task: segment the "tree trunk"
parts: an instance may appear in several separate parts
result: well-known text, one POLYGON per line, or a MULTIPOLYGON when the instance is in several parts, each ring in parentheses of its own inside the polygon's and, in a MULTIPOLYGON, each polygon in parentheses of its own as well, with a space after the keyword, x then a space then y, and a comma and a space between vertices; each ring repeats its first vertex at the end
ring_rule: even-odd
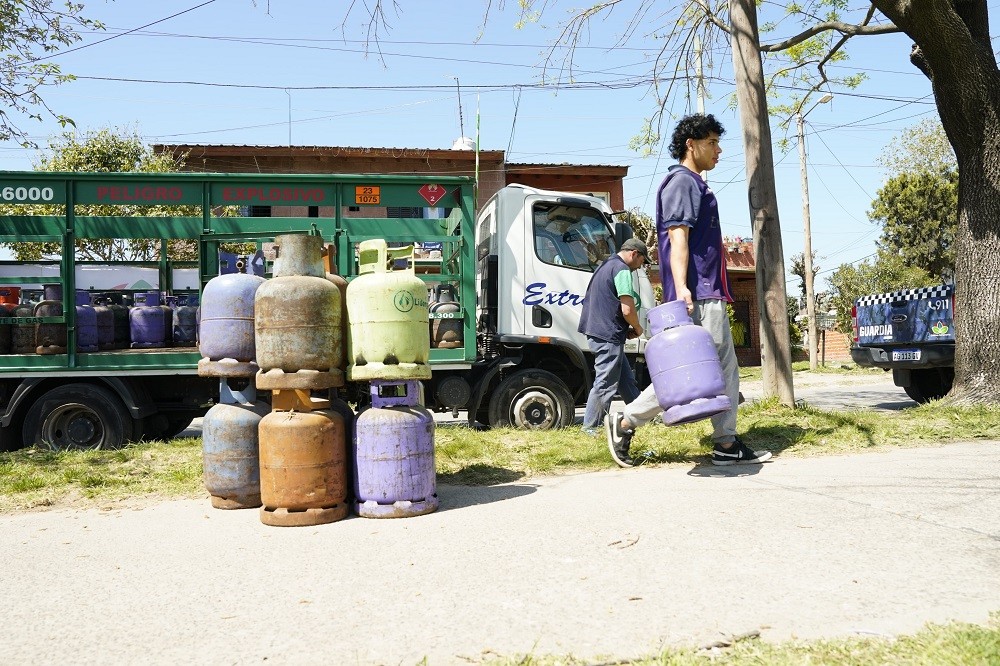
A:
POLYGON ((749 205, 753 228, 756 271, 756 285, 760 324, 763 388, 765 397, 777 396, 781 403, 791 406, 795 403, 791 372, 791 357, 783 257, 774 174, 773 155, 757 23, 755 0, 730 0, 733 65, 742 126, 748 186, 749 205))
POLYGON ((1000 234, 1000 75, 990 42, 986 0, 946 3, 929 0, 879 0, 872 3, 915 41, 923 71, 930 77, 942 124, 956 153, 959 170, 959 220, 956 232, 955 303, 954 319, 956 332, 955 382, 949 399, 959 403, 1000 404, 1000 234))

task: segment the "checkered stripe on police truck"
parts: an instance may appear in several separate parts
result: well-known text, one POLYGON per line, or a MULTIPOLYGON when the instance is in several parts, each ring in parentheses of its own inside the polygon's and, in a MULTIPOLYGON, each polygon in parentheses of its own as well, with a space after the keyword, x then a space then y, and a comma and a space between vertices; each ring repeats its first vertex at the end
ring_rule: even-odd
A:
POLYGON ((951 285, 939 285, 931 287, 925 287, 909 290, 903 290, 884 294, 872 295, 860 297, 857 301, 857 307, 894 302, 918 300, 925 298, 944 298, 950 296, 951 285))

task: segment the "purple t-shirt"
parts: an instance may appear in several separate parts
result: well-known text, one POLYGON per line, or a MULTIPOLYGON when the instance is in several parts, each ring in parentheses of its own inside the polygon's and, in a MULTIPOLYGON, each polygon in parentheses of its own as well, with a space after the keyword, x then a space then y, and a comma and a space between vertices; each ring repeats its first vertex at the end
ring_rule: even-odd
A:
POLYGON ((664 301, 676 300, 677 296, 669 264, 670 250, 668 227, 686 225, 690 227, 688 242, 689 255, 687 285, 695 300, 715 299, 732 302, 726 270, 724 249, 717 200, 707 183, 697 174, 680 164, 671 167, 659 188, 656 209, 656 223, 661 277, 664 301))

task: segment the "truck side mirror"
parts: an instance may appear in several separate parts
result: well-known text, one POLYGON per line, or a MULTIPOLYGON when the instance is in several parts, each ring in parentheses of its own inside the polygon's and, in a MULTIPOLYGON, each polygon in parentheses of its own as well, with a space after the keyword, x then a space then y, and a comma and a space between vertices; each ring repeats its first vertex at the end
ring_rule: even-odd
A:
POLYGON ((628 239, 633 237, 634 235, 633 229, 627 223, 621 222, 615 222, 614 233, 616 248, 620 249, 623 243, 628 239))

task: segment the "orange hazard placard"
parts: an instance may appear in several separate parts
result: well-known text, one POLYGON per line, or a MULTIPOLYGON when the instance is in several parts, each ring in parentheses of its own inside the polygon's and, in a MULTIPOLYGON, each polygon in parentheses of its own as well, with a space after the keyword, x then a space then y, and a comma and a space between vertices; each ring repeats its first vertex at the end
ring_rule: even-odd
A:
POLYGON ((380 205, 380 186, 356 186, 355 191, 355 203, 361 205, 380 205))

